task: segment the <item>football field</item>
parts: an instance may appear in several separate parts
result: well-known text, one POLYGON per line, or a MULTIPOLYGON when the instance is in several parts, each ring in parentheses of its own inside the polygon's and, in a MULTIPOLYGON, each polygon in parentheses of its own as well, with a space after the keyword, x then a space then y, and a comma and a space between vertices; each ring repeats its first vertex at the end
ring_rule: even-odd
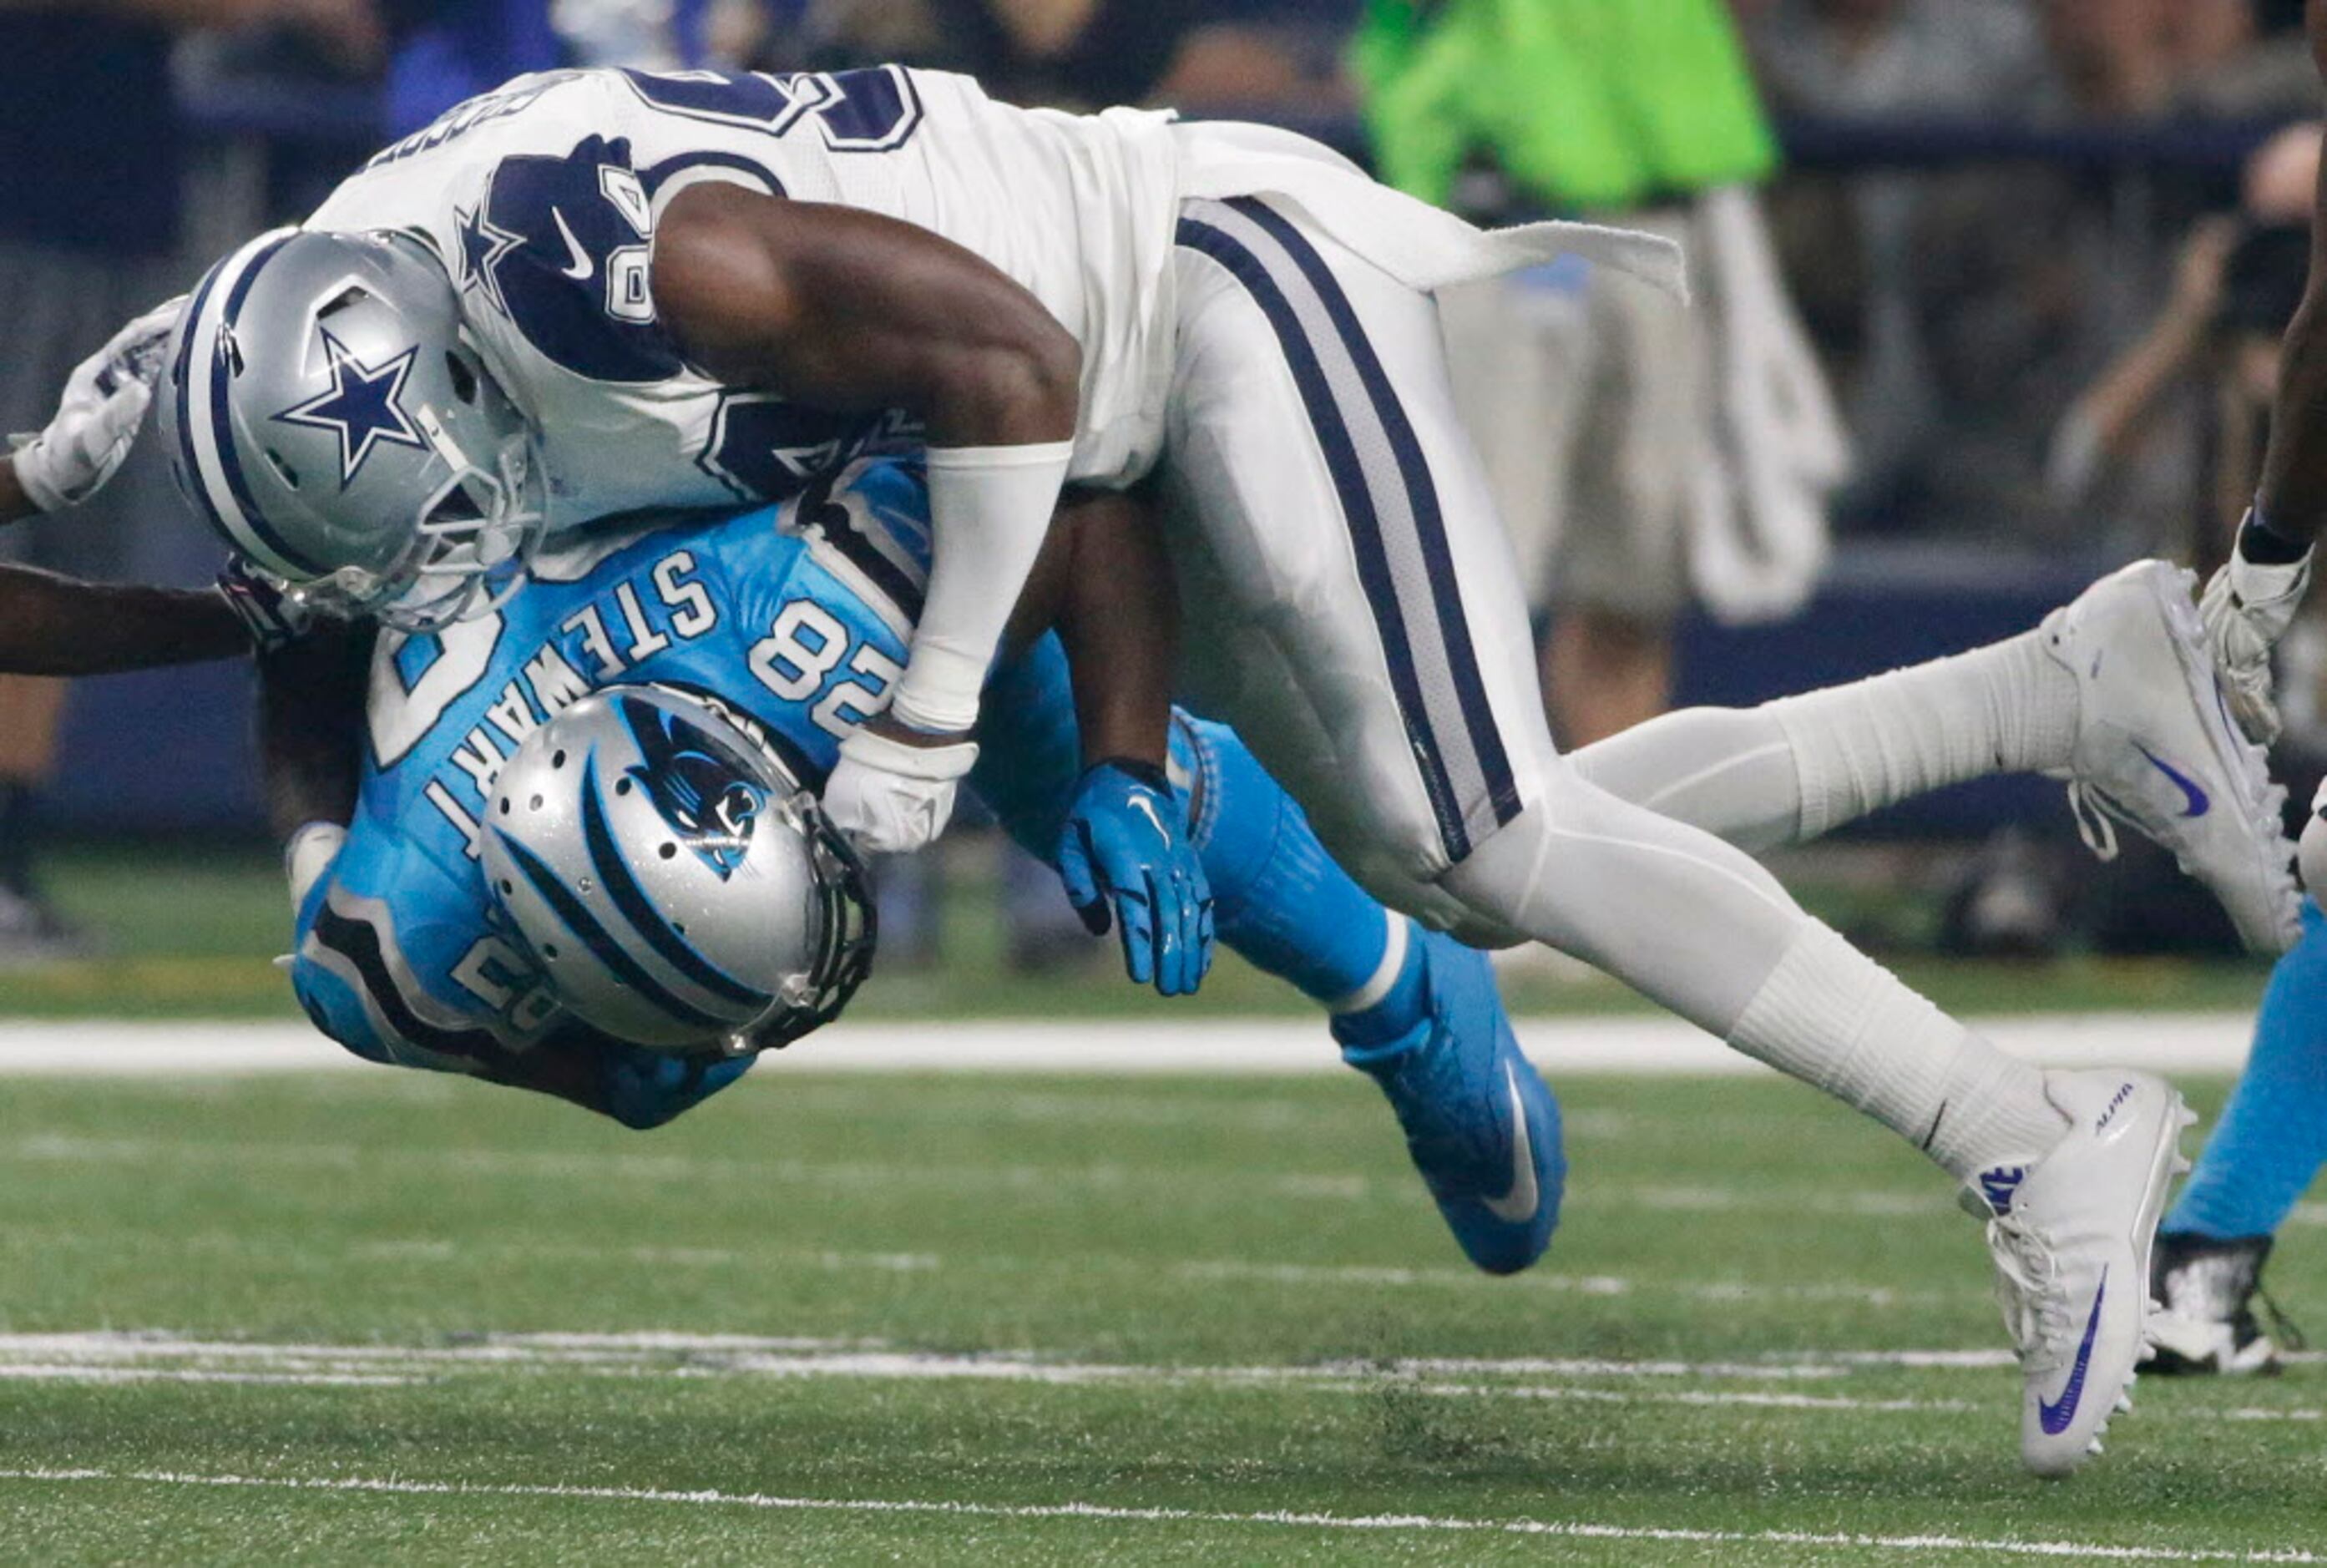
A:
MULTIPOLYGON (((1773 1078, 1559 1074, 1572 1167, 1565 1222, 1545 1263, 1507 1282, 1472 1274, 1442 1230, 1372 1087, 1352 1074, 832 1073, 801 1053, 659 1133, 636 1135, 532 1097, 386 1069, 0 1079, 0 1559, 70 1562, 1281 1562, 1934 1563, 2062 1558, 2167 1563, 2327 1561, 2327 1365, 2265 1382, 2141 1385, 2102 1461, 2066 1485, 2025 1478, 2015 1459, 2016 1395, 1976 1224, 1953 1209, 1949 1184, 1882 1132, 1773 1078)), ((2312 1205, 2288 1234, 2272 1283, 2297 1313, 2327 1311, 2327 1208, 2312 1205)), ((2210 1113, 2221 1080, 2191 1083, 2210 1113)))

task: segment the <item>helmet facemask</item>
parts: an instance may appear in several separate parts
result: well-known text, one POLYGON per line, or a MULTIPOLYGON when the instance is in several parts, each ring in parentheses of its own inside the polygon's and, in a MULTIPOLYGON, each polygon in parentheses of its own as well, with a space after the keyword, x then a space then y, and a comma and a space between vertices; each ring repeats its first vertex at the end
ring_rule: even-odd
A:
POLYGON ((417 411, 417 424, 452 471, 419 507, 408 544, 397 559, 378 571, 352 565, 287 590, 294 600, 313 611, 347 615, 370 614, 395 629, 421 634, 496 611, 521 586, 525 572, 547 531, 528 435, 521 428, 503 439, 488 471, 456 443, 428 407, 417 411))

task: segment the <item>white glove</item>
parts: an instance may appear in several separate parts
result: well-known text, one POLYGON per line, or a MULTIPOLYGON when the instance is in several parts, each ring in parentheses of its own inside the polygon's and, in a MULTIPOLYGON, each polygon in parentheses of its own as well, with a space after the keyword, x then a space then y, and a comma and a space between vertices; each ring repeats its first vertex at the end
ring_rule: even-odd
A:
POLYGON ((870 853, 906 853, 935 840, 950 818, 958 780, 969 771, 978 753, 976 743, 966 739, 934 747, 915 746, 859 728, 842 742, 840 760, 830 776, 822 798, 827 816, 858 848, 870 853))
POLYGON ((2250 740, 2266 745, 2276 738, 2283 725, 2272 695, 2271 651, 2293 621, 2310 579, 2311 555, 2291 565, 2254 565, 2234 549, 2230 561, 2217 572, 2201 596, 2200 611, 2209 646, 2236 721, 2250 740))
POLYGON ((113 476, 127 455, 151 399, 153 384, 160 370, 166 341, 185 305, 185 295, 154 308, 128 323, 70 374, 57 412, 47 427, 37 434, 13 437, 15 476, 26 497, 43 512, 52 512, 86 500, 113 476))

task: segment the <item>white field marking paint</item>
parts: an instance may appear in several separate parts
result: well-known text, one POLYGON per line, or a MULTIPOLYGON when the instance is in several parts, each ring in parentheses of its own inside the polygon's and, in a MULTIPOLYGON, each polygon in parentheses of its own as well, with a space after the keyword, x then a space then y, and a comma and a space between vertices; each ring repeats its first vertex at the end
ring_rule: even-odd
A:
MULTIPOLYGON (((840 1023, 791 1047, 752 1076, 771 1082, 793 1073, 1005 1071, 1040 1074, 1299 1074, 1344 1071, 1319 1019, 1223 1019, 1201 1021, 1111 1020, 1099 1031, 1086 1021, 866 1022, 840 1023)), ((301 1023, 155 1023, 149 1021, 24 1022, 0 1023, 0 1076, 200 1076, 291 1071, 360 1072, 368 1067, 301 1023)), ((2252 1023, 2247 1013, 2101 1013, 1972 1019, 1981 1034, 2011 1054, 2054 1067, 2111 1065, 2169 1072, 2234 1072, 2244 1061, 2252 1023)), ((1549 1073, 1748 1075, 1771 1071, 1677 1019, 1651 1016, 1524 1019, 1515 1026, 1525 1051, 1549 1073)))
MULTIPOLYGON (((589 1376, 989 1382, 1061 1386, 1105 1385, 1238 1389, 1293 1388, 1332 1395, 1374 1395, 1391 1386, 1425 1396, 1807 1412, 1964 1414, 1986 1408, 1974 1401, 1760 1390, 1641 1388, 1640 1381, 1689 1377, 1743 1380, 1846 1377, 1845 1364, 1631 1362, 1577 1358, 1413 1358, 1378 1362, 1173 1367, 1053 1360, 1021 1351, 963 1355, 908 1351, 872 1342, 667 1332, 500 1334, 473 1344, 435 1346, 280 1344, 185 1339, 163 1332, 0 1335, 1 1379, 281 1383, 335 1386, 397 1386, 464 1373, 557 1370, 589 1376), (1622 1389, 1524 1380, 1546 1376, 1629 1379, 1635 1386, 1622 1389), (1446 1381, 1447 1373, 1518 1380, 1446 1381)), ((2182 1419, 2320 1423, 2327 1414, 2318 1409, 2199 1406, 2176 1412, 2182 1419)), ((1992 1363, 1954 1352, 1911 1352, 1944 1367, 1993 1370, 1992 1363)))
POLYGON ((123 1383, 164 1382, 329 1386, 409 1386, 428 1381, 424 1377, 330 1372, 244 1373, 184 1368, 97 1367, 74 1364, 0 1363, 0 1380, 123 1383))
POLYGON ((1945 1552, 2029 1557, 2173 1563, 2318 1564, 2327 1560, 2306 1549, 2187 1548, 2111 1545, 2058 1540, 1780 1531, 1724 1531, 1668 1526, 1630 1526, 1575 1521, 1399 1515, 1344 1515, 1285 1510, 1238 1512, 1085 1503, 1012 1504, 893 1498, 861 1499, 788 1497, 760 1493, 509 1483, 453 1482, 389 1478, 256 1476, 162 1470, 0 1469, 0 1481, 43 1484, 113 1483, 457 1498, 486 1497, 748 1508, 773 1511, 935 1516, 996 1519, 1241 1526, 1331 1531, 1483 1534, 1576 1539, 1692 1544, 1849 1548, 1911 1553, 1945 1552))

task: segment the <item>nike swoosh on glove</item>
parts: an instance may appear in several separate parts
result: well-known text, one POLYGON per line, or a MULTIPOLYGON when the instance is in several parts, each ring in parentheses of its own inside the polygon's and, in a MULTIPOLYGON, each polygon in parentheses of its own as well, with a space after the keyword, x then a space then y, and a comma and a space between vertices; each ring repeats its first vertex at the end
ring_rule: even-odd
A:
POLYGON ((71 373, 57 412, 46 428, 34 435, 14 437, 15 474, 27 498, 44 513, 84 502, 109 480, 126 458, 151 399, 153 384, 160 370, 166 341, 186 303, 182 295, 135 318, 71 373))
POLYGON ((969 771, 978 753, 976 742, 963 739, 935 746, 916 746, 860 728, 842 742, 839 759, 823 792, 822 804, 830 821, 861 851, 883 854, 908 853, 935 840, 950 818, 958 780, 969 771))
POLYGON ((228 606, 242 622, 257 654, 267 657, 278 652, 304 634, 312 621, 311 614, 274 583, 256 572, 238 555, 229 556, 216 576, 215 587, 228 606))
POLYGON ((2310 555, 2290 565, 2251 564, 2235 551, 2230 560, 2215 574, 2201 598, 2200 612, 2207 640, 2236 721, 2250 740, 2266 745, 2277 737, 2283 723, 2273 696, 2271 652, 2291 624, 2309 585, 2310 555))
POLYGON ((1061 832, 1056 861, 1070 900, 1093 935, 1105 934, 1112 922, 1119 931, 1128 975, 1137 985, 1151 984, 1164 996, 1195 994, 1210 968, 1214 933, 1212 900, 1199 853, 1187 834, 1184 810, 1163 770, 1139 762, 1112 760, 1095 764, 1084 773, 1061 832))

